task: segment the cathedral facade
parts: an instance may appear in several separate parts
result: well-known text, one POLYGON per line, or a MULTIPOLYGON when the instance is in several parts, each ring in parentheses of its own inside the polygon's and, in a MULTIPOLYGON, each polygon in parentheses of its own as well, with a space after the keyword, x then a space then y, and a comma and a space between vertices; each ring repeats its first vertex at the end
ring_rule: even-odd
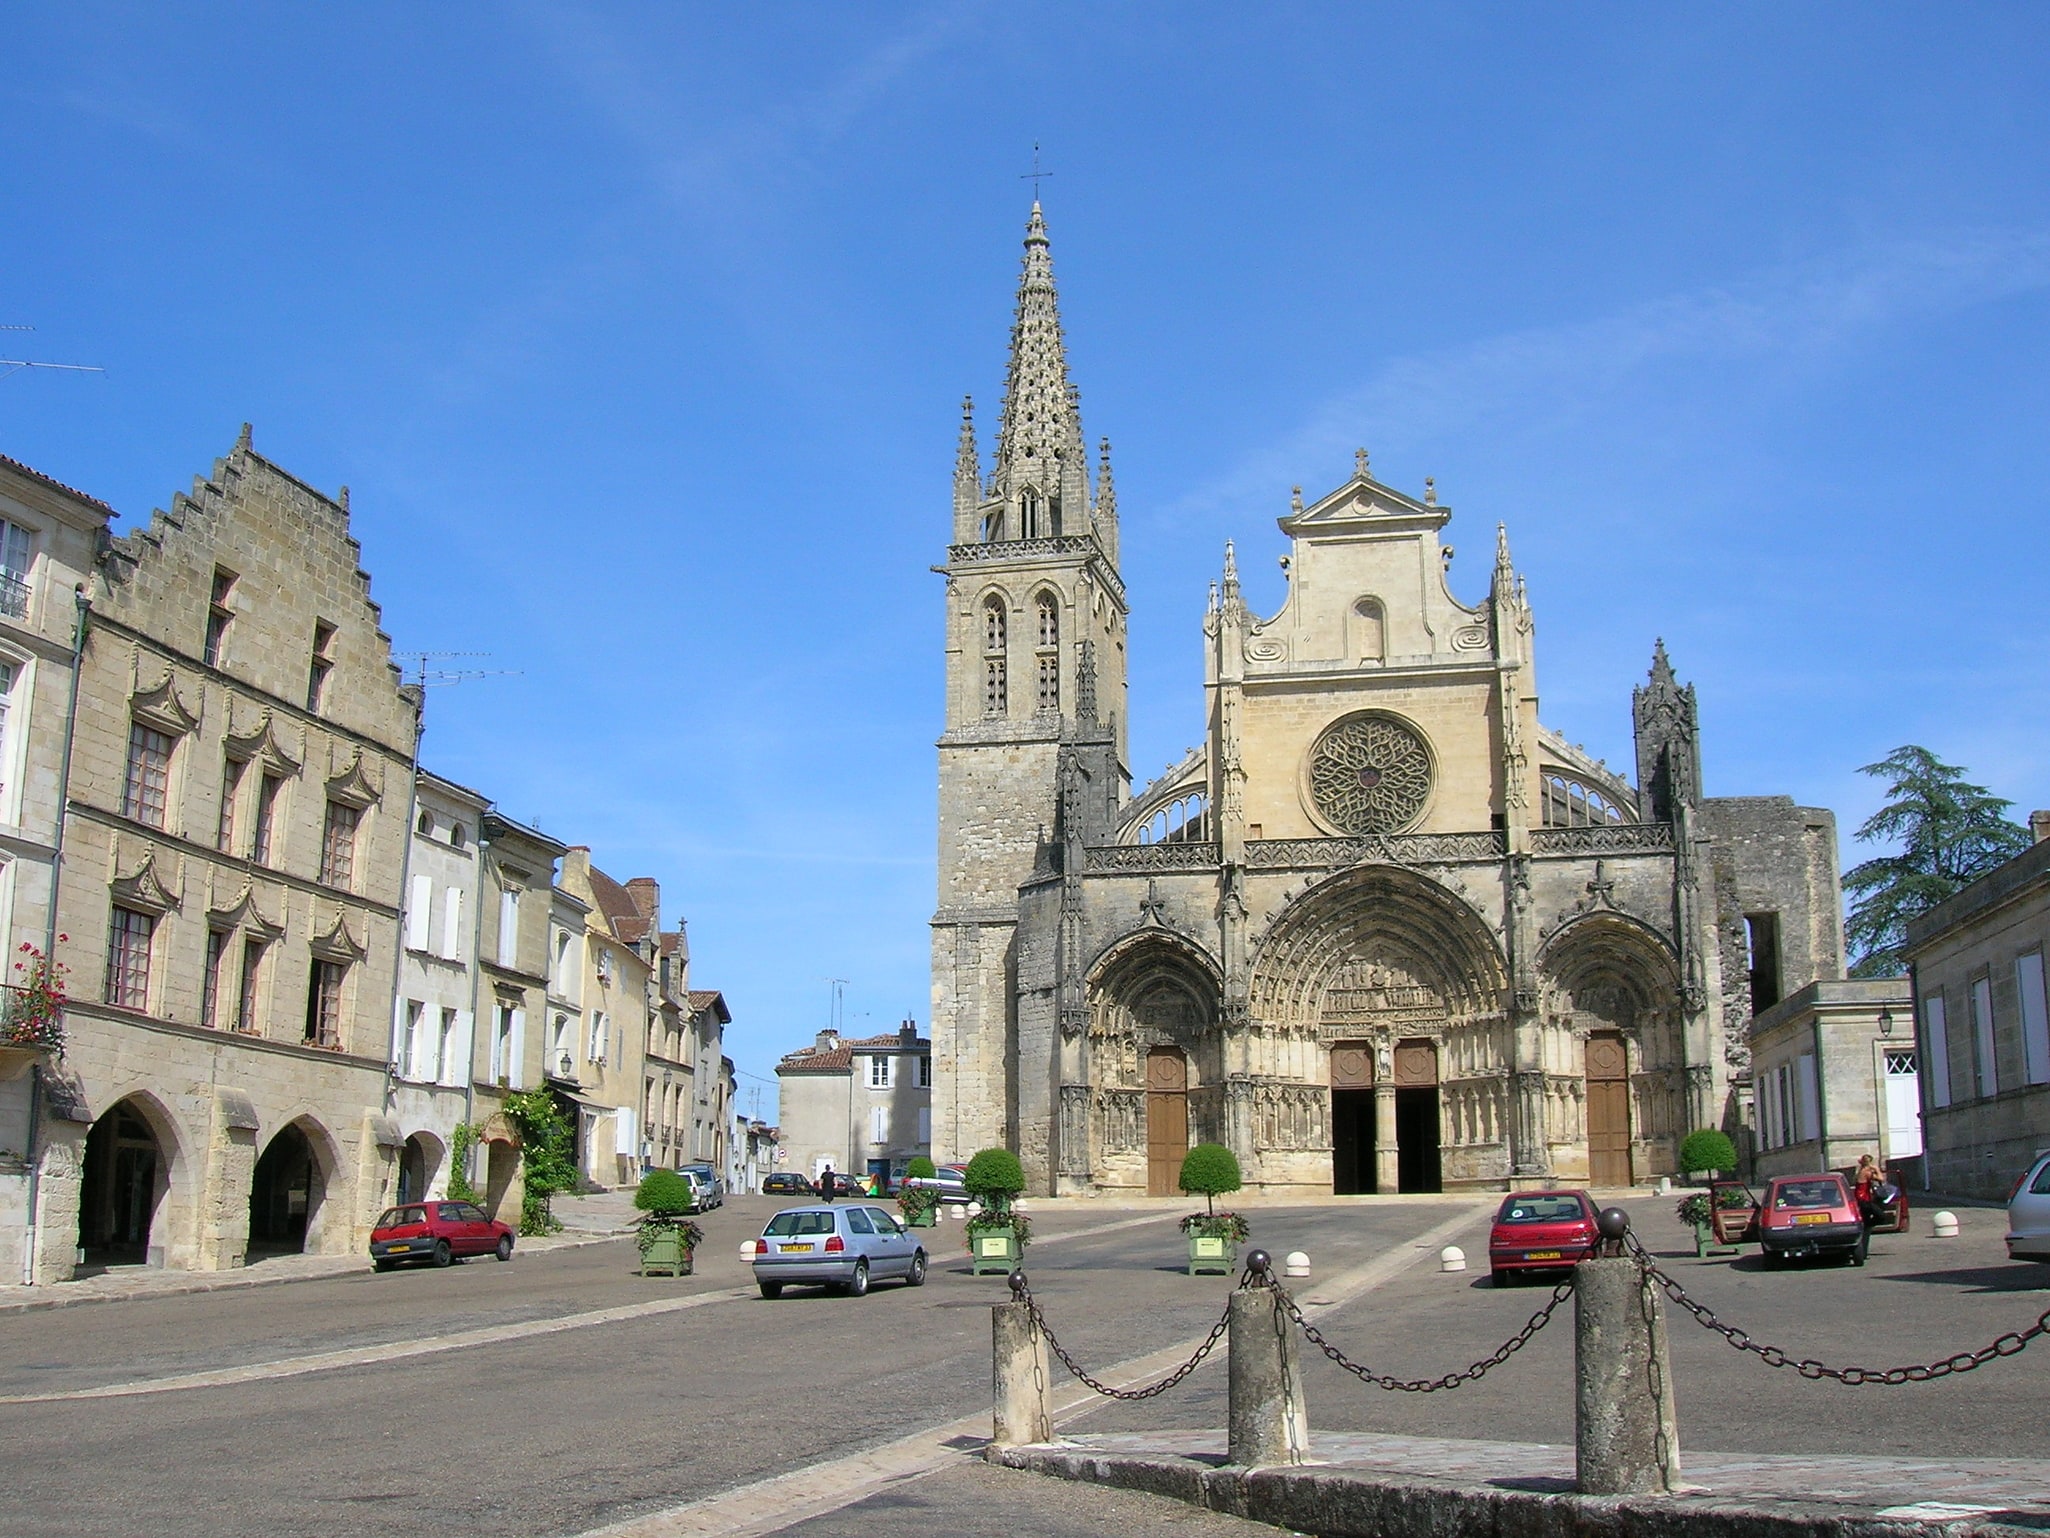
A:
POLYGON ((1127 755, 1126 604, 1108 443, 1093 470, 1068 372, 1045 221, 1032 207, 993 464, 986 465, 964 409, 946 564, 946 727, 939 741, 939 890, 933 932, 933 1149, 941 1160, 999 1144, 1019 1153, 1036 1193, 1169 1192, 1193 1142, 1228 1144, 1254 1190, 1355 1193, 1641 1183, 1674 1172, 1688 1130, 1743 1126, 1749 1086, 1745 1031, 1753 1011, 1842 966, 1834 818, 1781 797, 1707 798, 1702 791, 1696 703, 1659 646, 1633 701, 1635 784, 1539 720, 1533 611, 1501 530, 1486 593, 1462 602, 1448 582, 1450 508, 1378 482, 1361 450, 1349 478, 1280 519, 1289 591, 1270 618, 1247 610, 1229 544, 1204 618, 1203 745, 1134 793, 1127 755))

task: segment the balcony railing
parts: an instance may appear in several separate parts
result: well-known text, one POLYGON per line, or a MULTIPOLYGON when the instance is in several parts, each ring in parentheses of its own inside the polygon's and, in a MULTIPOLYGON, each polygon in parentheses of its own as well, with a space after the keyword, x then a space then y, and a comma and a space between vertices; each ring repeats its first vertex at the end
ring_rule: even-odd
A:
POLYGON ((28 580, 15 573, 0 570, 0 614, 13 618, 25 618, 28 612, 30 589, 28 580))

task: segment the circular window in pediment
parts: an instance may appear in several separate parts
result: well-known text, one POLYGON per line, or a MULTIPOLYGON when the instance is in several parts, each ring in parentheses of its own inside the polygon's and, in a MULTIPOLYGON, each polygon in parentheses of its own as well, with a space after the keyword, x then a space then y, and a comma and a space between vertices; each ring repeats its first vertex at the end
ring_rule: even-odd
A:
POLYGON ((1403 831, 1422 817, 1433 784, 1433 765, 1424 737, 1405 720, 1379 712, 1361 712, 1342 718, 1324 729, 1313 745, 1306 766, 1306 793, 1313 814, 1333 831, 1348 835, 1391 834, 1403 831))

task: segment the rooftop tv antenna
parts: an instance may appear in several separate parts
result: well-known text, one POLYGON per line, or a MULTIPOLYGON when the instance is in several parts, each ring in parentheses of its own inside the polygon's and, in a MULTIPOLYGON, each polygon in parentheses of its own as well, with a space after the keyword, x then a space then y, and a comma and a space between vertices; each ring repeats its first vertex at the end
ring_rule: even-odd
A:
MULTIPOLYGON (((0 357, 0 379, 24 369, 39 369, 87 373, 105 373, 101 366, 84 365, 37 360, 0 357)), ((0 331, 28 332, 34 330, 33 326, 22 324, 0 324, 0 331)))
POLYGON ((408 682, 422 688, 443 686, 495 676, 520 676, 524 670, 481 669, 439 666, 440 659, 480 658, 492 656, 489 652, 424 650, 393 653, 405 664, 408 682))

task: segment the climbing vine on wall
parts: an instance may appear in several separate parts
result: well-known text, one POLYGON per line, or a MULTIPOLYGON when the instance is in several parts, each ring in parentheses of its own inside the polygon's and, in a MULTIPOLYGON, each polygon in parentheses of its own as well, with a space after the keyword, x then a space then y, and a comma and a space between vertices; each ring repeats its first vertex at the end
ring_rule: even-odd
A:
POLYGON ((470 1155, 477 1141, 477 1129, 472 1123, 460 1122, 452 1130, 450 1150, 450 1173, 447 1189, 450 1199, 475 1202, 481 1200, 469 1176, 470 1155))
POLYGON ((554 1194, 574 1187, 578 1176, 573 1156, 574 1134, 554 1097, 544 1089, 511 1093, 503 1102, 503 1112, 520 1132, 524 1163, 524 1195, 520 1232, 534 1237, 561 1231, 562 1225, 552 1214, 550 1203, 554 1194))

